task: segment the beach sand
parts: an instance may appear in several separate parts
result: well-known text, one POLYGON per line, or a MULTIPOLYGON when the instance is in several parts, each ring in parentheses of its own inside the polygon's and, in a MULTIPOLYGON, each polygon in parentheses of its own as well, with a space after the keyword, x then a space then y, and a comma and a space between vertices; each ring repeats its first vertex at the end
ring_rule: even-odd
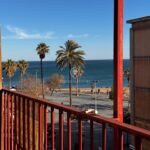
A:
MULTIPOLYGON (((103 93, 108 94, 111 90, 111 88, 109 87, 105 87, 103 88, 99 88, 93 89, 93 92, 91 88, 80 88, 78 89, 79 93, 94 93, 96 90, 96 93, 103 93)), ((129 96, 129 87, 124 87, 123 90, 123 94, 127 96, 129 96)), ((60 92, 69 92, 69 89, 67 88, 61 88, 63 89, 58 89, 55 91, 60 92)), ((72 92, 75 93, 76 92, 76 88, 72 88, 72 92)))

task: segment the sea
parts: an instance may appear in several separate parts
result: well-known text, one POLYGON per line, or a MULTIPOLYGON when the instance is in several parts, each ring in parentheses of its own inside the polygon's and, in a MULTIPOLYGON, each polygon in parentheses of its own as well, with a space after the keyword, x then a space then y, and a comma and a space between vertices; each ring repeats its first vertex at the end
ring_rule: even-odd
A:
MULTIPOLYGON (((84 71, 83 75, 79 78, 79 87, 82 88, 91 87, 95 82, 95 86, 98 87, 112 87, 113 83, 113 60, 86 60, 85 63, 84 71)), ((43 61, 43 72, 44 82, 46 82, 52 75, 57 73, 63 75, 65 80, 64 84, 61 86, 64 88, 68 87, 68 70, 67 68, 63 70, 59 70, 57 66, 55 61, 43 61)), ((29 61, 29 66, 27 71, 26 74, 29 74, 36 78, 40 78, 41 73, 40 72, 40 61, 29 61)), ((12 78, 12 86, 16 87, 19 84, 20 80, 20 74, 19 70, 17 70, 12 78)), ((9 85, 9 79, 6 75, 5 71, 3 71, 3 86, 6 87, 9 85)), ((129 59, 128 61, 127 59, 123 61, 123 68, 124 70, 128 68, 129 68, 129 59)), ((124 86, 128 86, 128 82, 126 78, 124 76, 123 79, 124 86)), ((76 85, 76 80, 72 74, 73 87, 77 86, 76 85)))

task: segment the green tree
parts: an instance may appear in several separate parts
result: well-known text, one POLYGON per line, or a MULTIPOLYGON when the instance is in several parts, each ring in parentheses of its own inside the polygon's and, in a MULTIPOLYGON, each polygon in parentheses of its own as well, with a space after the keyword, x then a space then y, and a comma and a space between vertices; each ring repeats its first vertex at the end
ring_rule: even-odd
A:
POLYGON ((59 69, 63 69, 67 67, 68 67, 69 81, 69 90, 70 102, 70 106, 72 106, 72 86, 71 69, 75 66, 84 66, 84 59, 83 57, 85 54, 83 50, 77 50, 82 47, 76 42, 72 40, 68 40, 68 42, 67 40, 64 46, 60 46, 60 51, 59 49, 56 53, 57 56, 56 59, 57 67, 58 65, 59 69))
POLYGON ((42 43, 38 44, 38 45, 36 49, 38 55, 39 55, 41 67, 41 76, 42 90, 42 94, 44 100, 44 87, 43 83, 44 85, 43 80, 43 59, 45 58, 45 54, 49 52, 49 45, 48 47, 45 43, 42 43))
POLYGON ((4 66, 3 66, 7 76, 9 77, 9 88, 11 88, 11 80, 14 75, 15 72, 17 68, 17 66, 16 62, 10 59, 8 59, 4 64, 4 66))
POLYGON ((18 62, 17 66, 20 71, 20 75, 21 85, 21 90, 22 88, 23 76, 24 76, 29 65, 27 61, 23 60, 22 60, 18 61, 18 62))

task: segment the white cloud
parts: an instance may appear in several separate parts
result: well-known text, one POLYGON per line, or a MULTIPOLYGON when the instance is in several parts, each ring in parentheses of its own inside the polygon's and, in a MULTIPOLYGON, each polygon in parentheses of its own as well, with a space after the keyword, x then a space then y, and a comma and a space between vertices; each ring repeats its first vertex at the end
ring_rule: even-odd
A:
POLYGON ((67 38, 85 38, 89 37, 89 34, 84 34, 76 35, 71 34, 67 35, 67 38))
POLYGON ((52 39, 54 34, 53 32, 47 32, 43 34, 39 33, 29 33, 23 29, 17 27, 13 27, 9 25, 7 25, 6 28, 11 34, 12 32, 12 35, 5 36, 4 39, 52 39))

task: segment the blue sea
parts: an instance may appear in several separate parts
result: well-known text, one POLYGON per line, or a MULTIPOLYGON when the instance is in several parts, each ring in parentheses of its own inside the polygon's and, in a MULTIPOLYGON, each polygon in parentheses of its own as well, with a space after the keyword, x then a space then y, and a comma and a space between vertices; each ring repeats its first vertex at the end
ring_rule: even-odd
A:
MULTIPOLYGON (((113 83, 113 60, 86 60, 84 71, 84 73, 80 79, 79 82, 79 87, 91 87, 91 83, 94 81, 98 82, 97 83, 96 86, 99 87, 111 87, 113 83)), ((56 65, 55 61, 43 61, 43 69, 44 81, 48 80, 51 75, 57 73, 64 75, 65 81, 65 82, 63 85, 64 89, 66 87, 68 87, 68 70, 66 69, 62 71, 59 70, 56 65)), ((32 62, 27 62, 29 63, 29 67, 27 71, 27 74, 30 74, 36 77, 36 73, 37 75, 37 77, 40 78, 40 62, 38 61, 30 61, 32 62)), ((20 74, 18 69, 12 79, 12 85, 16 87, 19 82, 20 78, 20 74)), ((9 80, 5 73, 5 71, 3 71, 3 84, 4 86, 8 86, 8 82, 9 80)), ((124 60, 124 66, 123 64, 124 70, 128 68, 129 66, 129 60, 124 60)), ((124 76, 124 86, 127 86, 127 80, 124 76)), ((75 86, 75 79, 73 79, 73 86, 75 86)))

